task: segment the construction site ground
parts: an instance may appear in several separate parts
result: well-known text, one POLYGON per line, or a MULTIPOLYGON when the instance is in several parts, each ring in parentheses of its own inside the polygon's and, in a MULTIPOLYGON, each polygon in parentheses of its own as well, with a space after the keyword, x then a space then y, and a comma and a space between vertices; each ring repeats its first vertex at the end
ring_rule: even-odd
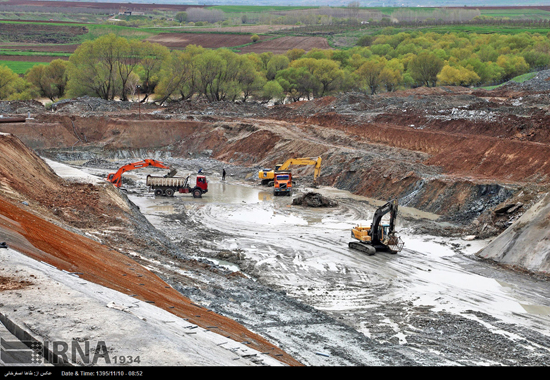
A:
POLYGON ((386 96, 345 95, 275 107, 253 104, 185 102, 162 107, 82 98, 59 102, 49 111, 34 103, 3 102, 0 109, 5 116, 30 115, 25 123, 1 123, 3 158, 0 173, 2 188, 0 231, 10 249, 0 249, 5 284, 0 307, 1 314, 44 339, 106 341, 117 354, 142 357, 140 365, 187 365, 426 366, 537 366, 550 364, 550 305, 547 261, 503 263, 487 260, 477 254, 548 193, 548 94, 531 90, 527 85, 491 92, 457 88, 418 89, 386 96), (102 179, 123 164, 146 158, 159 159, 183 176, 203 170, 209 180, 209 191, 200 199, 183 193, 172 197, 155 197, 145 184, 146 175, 165 174, 161 169, 145 168, 126 173, 121 191, 102 179), (406 248, 397 254, 379 253, 370 257, 348 248, 351 228, 358 223, 369 224, 376 208, 392 197, 401 201, 397 228, 406 248), (271 188, 259 185, 257 171, 291 157, 324 157, 319 184, 312 185, 312 167, 292 167, 297 182, 292 197, 274 197, 271 188), (291 204, 294 198, 312 191, 336 203, 322 208, 291 204), (145 355, 165 346, 164 355, 145 355), (224 167, 228 174, 225 182, 220 179, 224 167), (43 294, 42 286, 57 290, 43 294), (198 325, 197 334, 185 334, 198 325))

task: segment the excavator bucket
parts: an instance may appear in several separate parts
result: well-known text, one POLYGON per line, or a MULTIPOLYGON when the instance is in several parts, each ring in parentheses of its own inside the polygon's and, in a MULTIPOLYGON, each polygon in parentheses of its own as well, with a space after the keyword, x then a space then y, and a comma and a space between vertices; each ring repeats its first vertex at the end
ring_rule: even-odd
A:
POLYGON ((404 246, 404 243, 400 237, 396 235, 391 235, 388 240, 387 245, 391 252, 398 253, 396 252, 401 252, 404 246))
POLYGON ((177 172, 178 171, 174 168, 172 168, 166 175, 167 179, 168 178, 174 177, 177 172))

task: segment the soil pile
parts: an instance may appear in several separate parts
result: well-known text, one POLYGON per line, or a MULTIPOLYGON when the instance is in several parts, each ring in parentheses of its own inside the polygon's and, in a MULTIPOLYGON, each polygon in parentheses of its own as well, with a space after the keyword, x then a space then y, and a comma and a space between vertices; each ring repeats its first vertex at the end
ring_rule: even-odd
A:
POLYGON ((336 207, 338 204, 338 202, 334 200, 324 196, 318 193, 313 192, 309 192, 304 194, 296 196, 292 201, 292 205, 299 205, 307 207, 336 207))
POLYGON ((89 229, 96 229, 105 223, 114 226, 124 227, 129 225, 127 215, 130 209, 110 187, 106 186, 96 187, 90 184, 78 183, 68 183, 56 175, 50 167, 31 150, 26 147, 18 138, 10 134, 1 133, 0 138, 2 149, 0 157, 0 194, 7 199, 18 202, 37 210, 43 215, 78 228, 89 229))

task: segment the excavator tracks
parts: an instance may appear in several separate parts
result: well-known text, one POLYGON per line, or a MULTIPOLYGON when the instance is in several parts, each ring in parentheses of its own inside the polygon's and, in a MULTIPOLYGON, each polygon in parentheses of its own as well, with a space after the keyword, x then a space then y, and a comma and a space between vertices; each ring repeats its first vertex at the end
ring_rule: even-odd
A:
POLYGON ((374 255, 376 253, 376 249, 373 246, 364 244, 357 242, 349 242, 349 248, 357 250, 362 252, 370 256, 374 255))

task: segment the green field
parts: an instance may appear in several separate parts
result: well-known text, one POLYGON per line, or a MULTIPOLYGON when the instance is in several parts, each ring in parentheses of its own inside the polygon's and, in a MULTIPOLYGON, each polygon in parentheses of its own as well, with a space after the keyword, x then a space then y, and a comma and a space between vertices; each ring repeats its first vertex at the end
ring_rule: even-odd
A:
POLYGON ((496 18, 507 18, 515 20, 520 19, 550 19, 550 12, 542 10, 536 9, 486 9, 480 8, 481 14, 484 16, 488 16, 496 18))
POLYGON ((14 73, 19 74, 25 74, 27 70, 31 68, 36 65, 44 65, 48 63, 40 62, 32 62, 14 61, 10 61, 0 60, 0 66, 6 66, 11 69, 14 73))
POLYGON ((68 57, 72 54, 68 53, 50 52, 40 52, 26 51, 22 51, 7 49, 0 49, 0 55, 7 56, 13 55, 20 56, 36 56, 59 57, 68 57))
MULTIPOLYGON (((484 24, 472 24, 422 25, 377 24, 361 25, 347 23, 326 25, 297 25, 295 30, 277 32, 277 36, 286 35, 307 35, 312 32, 321 35, 325 34, 333 48, 340 49, 347 49, 352 48, 359 37, 366 34, 375 35, 405 33, 419 31, 424 33, 431 32, 441 34, 453 33, 484 34, 512 34, 527 33, 531 35, 539 34, 547 37, 549 29, 540 27, 537 23, 530 26, 515 22, 522 20, 533 20, 550 19, 550 12, 532 9, 486 9, 480 8, 481 15, 496 18, 505 18, 515 23, 501 23, 491 22, 484 24), (348 42, 335 43, 337 39, 348 42)), ((157 24, 127 26, 105 21, 101 23, 80 23, 70 25, 88 28, 88 32, 84 34, 71 36, 70 43, 77 44, 87 41, 92 41, 107 34, 113 33, 120 37, 143 40, 161 33, 191 33, 195 30, 200 33, 200 28, 186 25, 180 26, 163 27, 161 21, 157 24)), ((222 11, 229 15, 252 13, 264 13, 310 9, 316 9, 320 7, 292 6, 242 6, 213 6, 208 8, 222 11)), ((395 12, 405 10, 420 14, 428 15, 438 8, 412 8, 392 7, 364 8, 360 9, 380 10, 383 14, 390 15, 395 12)), ((21 55, 67 57, 71 54, 52 52, 48 53, 40 52, 19 51, 3 48, 0 53, 4 55, 21 55)), ((31 62, 2 61, 18 73, 23 73, 37 63, 31 62)), ((141 16, 133 17, 125 16, 126 20, 144 21, 149 16, 141 16)), ((39 23, 34 25, 43 25, 65 27, 68 24, 56 23, 39 23)), ((14 23, 29 24, 24 22, 0 20, 0 23, 14 23)), ((59 14, 56 20, 66 19, 68 15, 59 14)), ((169 15, 163 12, 163 19, 167 20, 169 15)), ((213 23, 205 25, 209 28, 218 24, 213 23)), ((51 13, 48 17, 57 17, 51 13)), ((218 28, 222 34, 224 28, 218 28)), ((25 17, 24 13, 19 17, 25 17)))

